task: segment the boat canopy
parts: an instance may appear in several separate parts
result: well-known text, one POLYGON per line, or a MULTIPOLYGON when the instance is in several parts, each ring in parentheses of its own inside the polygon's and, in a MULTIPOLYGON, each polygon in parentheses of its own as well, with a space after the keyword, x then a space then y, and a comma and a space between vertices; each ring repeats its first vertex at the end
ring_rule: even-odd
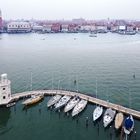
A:
POLYGON ((132 127, 133 123, 132 119, 129 117, 128 117, 125 122, 125 125, 126 129, 130 129, 132 127))

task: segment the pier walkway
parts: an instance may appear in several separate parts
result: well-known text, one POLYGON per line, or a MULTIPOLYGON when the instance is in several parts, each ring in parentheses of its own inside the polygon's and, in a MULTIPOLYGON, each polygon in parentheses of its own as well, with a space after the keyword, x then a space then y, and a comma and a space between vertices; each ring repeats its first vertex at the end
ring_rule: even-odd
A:
POLYGON ((30 96, 34 94, 44 94, 45 96, 50 95, 54 95, 58 94, 63 95, 75 96, 76 95, 80 97, 82 99, 88 100, 88 102, 100 105, 107 108, 111 108, 119 112, 121 112, 125 114, 130 114, 134 117, 138 119, 140 119, 140 111, 138 111, 128 108, 125 107, 117 104, 112 103, 99 99, 98 99, 94 97, 88 96, 90 95, 83 94, 76 92, 61 90, 38 90, 36 91, 29 91, 20 93, 12 94, 12 100, 16 100, 15 101, 20 99, 23 98, 30 96))

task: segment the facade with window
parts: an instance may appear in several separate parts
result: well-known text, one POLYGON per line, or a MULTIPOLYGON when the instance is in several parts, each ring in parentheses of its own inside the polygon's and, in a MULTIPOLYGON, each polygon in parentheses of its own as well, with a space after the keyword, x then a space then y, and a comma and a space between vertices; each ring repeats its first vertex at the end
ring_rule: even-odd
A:
POLYGON ((31 31, 31 27, 30 23, 26 22, 11 22, 7 24, 7 32, 10 33, 27 33, 31 31))
POLYGON ((0 105, 4 105, 9 103, 11 100, 11 83, 9 79, 8 81, 7 74, 3 74, 1 75, 0 86, 0 105))

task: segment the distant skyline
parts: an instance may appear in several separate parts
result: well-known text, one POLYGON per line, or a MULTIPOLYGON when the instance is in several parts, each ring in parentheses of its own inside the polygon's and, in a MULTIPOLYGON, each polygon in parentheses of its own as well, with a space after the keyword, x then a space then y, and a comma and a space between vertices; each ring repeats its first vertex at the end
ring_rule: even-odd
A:
POLYGON ((1 0, 0 3, 0 8, 2 12, 2 15, 3 19, 39 19, 44 20, 42 19, 55 20, 64 20, 62 19, 68 20, 77 18, 92 19, 108 19, 106 18, 115 19, 140 19, 140 7, 139 9, 140 4, 140 0, 1 0))

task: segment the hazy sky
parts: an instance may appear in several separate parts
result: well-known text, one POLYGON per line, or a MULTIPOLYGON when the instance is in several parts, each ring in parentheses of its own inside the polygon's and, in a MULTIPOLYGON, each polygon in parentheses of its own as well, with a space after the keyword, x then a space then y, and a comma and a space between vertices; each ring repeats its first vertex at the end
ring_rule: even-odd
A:
POLYGON ((33 18, 38 19, 66 19, 79 18, 81 17, 87 19, 105 19, 109 17, 109 18, 118 19, 140 19, 140 0, 0 0, 0 8, 2 12, 2 15, 4 19, 22 19, 20 18, 29 19, 33 18))

